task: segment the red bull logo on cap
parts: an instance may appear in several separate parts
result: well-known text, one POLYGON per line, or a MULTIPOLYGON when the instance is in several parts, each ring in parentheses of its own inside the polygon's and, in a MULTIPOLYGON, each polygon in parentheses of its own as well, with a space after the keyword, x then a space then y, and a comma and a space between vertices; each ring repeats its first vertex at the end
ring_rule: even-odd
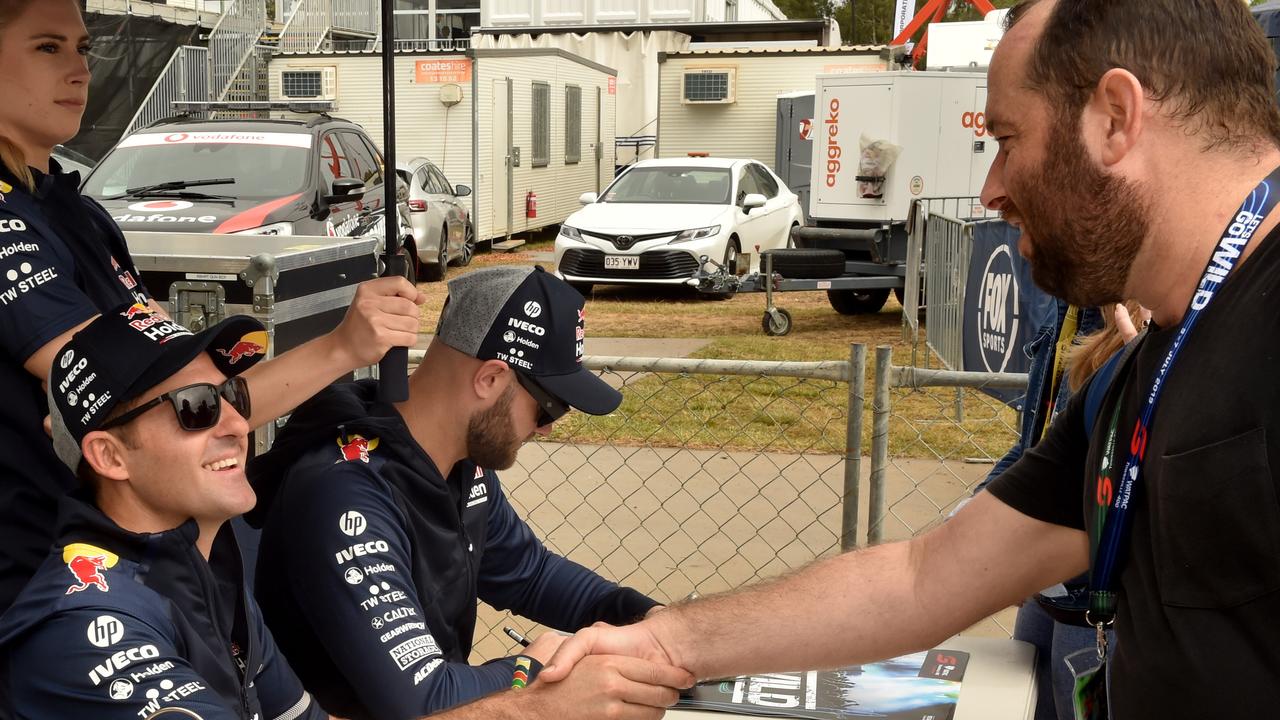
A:
POLYGON ((217 352, 228 359, 229 364, 234 365, 244 358, 249 358, 265 354, 269 343, 266 331, 255 331, 245 335, 228 350, 218 349, 217 352))
POLYGON ((121 316, 131 321, 140 316, 151 315, 151 310, 147 305, 139 303, 135 303, 122 312, 121 316))
POLYGON ((69 595, 93 587, 103 592, 109 592, 109 587, 105 574, 106 570, 115 566, 119 559, 117 555, 98 547, 81 543, 70 543, 63 550, 63 558, 76 582, 69 586, 65 594, 69 595))
POLYGON ((337 439, 337 443, 340 448, 341 457, 338 462, 350 462, 358 460, 368 464, 370 460, 370 453, 377 447, 379 442, 378 438, 367 439, 360 435, 350 435, 344 439, 341 435, 337 439))

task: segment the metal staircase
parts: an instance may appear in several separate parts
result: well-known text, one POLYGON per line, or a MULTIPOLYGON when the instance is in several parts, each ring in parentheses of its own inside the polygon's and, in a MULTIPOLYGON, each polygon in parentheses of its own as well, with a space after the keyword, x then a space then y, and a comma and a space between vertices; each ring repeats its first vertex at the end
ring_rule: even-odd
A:
POLYGON ((258 100, 267 98, 267 67, 272 49, 259 43, 269 30, 265 0, 232 0, 208 37, 208 47, 185 46, 179 47, 126 128, 124 136, 165 117, 173 115, 172 102, 177 100, 200 101, 258 100))

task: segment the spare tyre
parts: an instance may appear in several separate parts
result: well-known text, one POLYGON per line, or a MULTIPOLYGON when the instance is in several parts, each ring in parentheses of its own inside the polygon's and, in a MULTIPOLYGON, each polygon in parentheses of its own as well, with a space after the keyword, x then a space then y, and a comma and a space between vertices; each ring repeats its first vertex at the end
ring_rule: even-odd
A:
POLYGON ((773 257, 773 271, 785 278, 802 279, 826 279, 839 277, 844 274, 845 264, 845 255, 841 250, 801 248, 772 249, 762 253, 761 268, 765 267, 765 256, 773 257))

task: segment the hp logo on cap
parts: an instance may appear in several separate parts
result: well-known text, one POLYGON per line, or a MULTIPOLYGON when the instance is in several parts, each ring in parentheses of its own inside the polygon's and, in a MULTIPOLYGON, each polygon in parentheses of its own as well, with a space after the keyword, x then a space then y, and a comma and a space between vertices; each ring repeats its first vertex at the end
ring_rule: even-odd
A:
POLYGON ((528 301, 524 306, 524 313, 530 318, 536 318, 541 315, 542 309, 539 303, 535 301, 528 301))

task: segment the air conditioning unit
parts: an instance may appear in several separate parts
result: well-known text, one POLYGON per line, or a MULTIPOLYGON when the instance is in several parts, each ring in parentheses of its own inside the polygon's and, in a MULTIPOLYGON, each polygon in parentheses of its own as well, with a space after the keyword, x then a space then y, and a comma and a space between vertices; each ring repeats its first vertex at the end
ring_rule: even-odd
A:
POLYGON ((735 102, 736 88, 736 67, 701 67, 684 69, 682 77, 682 104, 729 104, 735 102))
POLYGON ((319 100, 336 101, 336 67, 332 66, 322 67, 300 67, 281 70, 280 80, 281 96, 286 99, 319 100))

